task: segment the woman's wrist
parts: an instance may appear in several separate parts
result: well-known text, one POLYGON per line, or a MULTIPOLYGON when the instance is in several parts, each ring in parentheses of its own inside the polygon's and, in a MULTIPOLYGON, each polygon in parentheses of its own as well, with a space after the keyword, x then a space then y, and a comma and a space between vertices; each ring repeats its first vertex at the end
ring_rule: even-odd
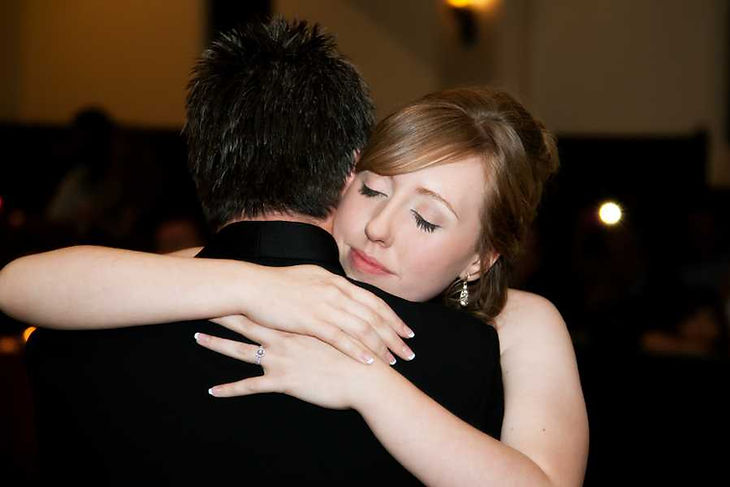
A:
POLYGON ((281 295, 281 283, 274 278, 278 268, 257 265, 252 263, 238 261, 232 269, 233 273, 228 285, 223 286, 233 307, 233 314, 242 314, 255 319, 261 319, 261 313, 266 313, 267 309, 279 305, 276 301, 276 296, 281 295))
POLYGON ((350 407, 358 412, 364 417, 377 408, 385 401, 403 387, 408 381, 389 365, 377 359, 372 365, 355 364, 357 371, 349 382, 349 399, 350 407))
POLYGON ((165 278, 159 282, 163 289, 167 289, 168 298, 164 306, 160 305, 162 310, 169 306, 170 313, 176 320, 193 319, 204 319, 240 313, 241 305, 237 267, 239 262, 233 261, 210 259, 194 259, 185 257, 167 256, 160 256, 166 264, 157 271, 158 275, 165 278))

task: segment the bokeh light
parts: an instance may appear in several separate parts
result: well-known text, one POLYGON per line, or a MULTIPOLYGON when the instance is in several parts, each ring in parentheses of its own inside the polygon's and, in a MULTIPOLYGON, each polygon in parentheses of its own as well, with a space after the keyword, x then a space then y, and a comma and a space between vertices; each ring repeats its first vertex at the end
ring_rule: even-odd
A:
POLYGON ((17 336, 2 336, 0 339, 0 355, 15 355, 20 353, 21 347, 21 343, 17 336))
POLYGON ((472 7, 477 8, 483 8, 487 7, 496 0, 447 0, 448 5, 455 8, 468 8, 472 7))
POLYGON ((24 342, 27 342, 29 338, 36 329, 37 328, 32 326, 27 328, 23 331, 23 338, 24 342))
POLYGON ((608 201, 601 204, 598 211, 599 218, 601 222, 605 225, 611 226, 616 224, 621 221, 623 214, 621 207, 615 202, 611 201, 608 201))

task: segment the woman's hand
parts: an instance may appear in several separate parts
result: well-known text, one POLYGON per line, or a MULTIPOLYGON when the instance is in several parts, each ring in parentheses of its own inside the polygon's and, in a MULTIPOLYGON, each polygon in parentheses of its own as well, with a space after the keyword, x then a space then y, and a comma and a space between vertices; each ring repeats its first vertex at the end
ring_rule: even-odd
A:
MULTIPOLYGON (((373 381, 378 372, 374 369, 383 369, 387 372, 396 373, 384 365, 374 368, 355 362, 331 346, 314 337, 278 331, 261 326, 242 316, 228 316, 214 321, 262 345, 265 354, 259 359, 265 375, 245 379, 211 388, 209 392, 215 397, 230 397, 272 392, 283 393, 320 406, 335 409, 352 408, 367 385, 374 386, 373 381)), ((259 346, 198 333, 194 336, 198 343, 204 347, 230 357, 250 363, 256 363, 259 346)))
POLYGON ((368 364, 373 362, 373 353, 387 363, 394 364, 395 359, 388 349, 403 359, 411 360, 415 355, 400 337, 412 337, 413 333, 391 309, 381 299, 369 292, 356 286, 343 277, 331 273, 315 265, 301 265, 292 267, 266 268, 255 280, 255 286, 247 279, 247 296, 244 314, 253 321, 278 330, 315 337, 357 360, 368 364), (252 300, 251 292, 256 294, 252 300))

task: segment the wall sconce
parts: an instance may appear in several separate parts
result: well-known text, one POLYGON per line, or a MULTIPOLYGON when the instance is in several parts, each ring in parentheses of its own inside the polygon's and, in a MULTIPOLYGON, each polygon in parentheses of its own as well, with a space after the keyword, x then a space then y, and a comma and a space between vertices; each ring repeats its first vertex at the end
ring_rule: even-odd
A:
POLYGON ((479 8, 484 9, 494 2, 494 0, 446 0, 447 3, 455 18, 458 25, 460 37, 462 42, 465 46, 473 46, 477 41, 478 37, 478 33, 475 10, 479 8))

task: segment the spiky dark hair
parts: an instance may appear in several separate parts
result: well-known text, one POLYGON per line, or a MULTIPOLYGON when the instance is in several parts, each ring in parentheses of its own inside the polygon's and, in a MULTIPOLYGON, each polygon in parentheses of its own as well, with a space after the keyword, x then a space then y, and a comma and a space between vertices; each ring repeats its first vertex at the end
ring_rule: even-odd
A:
POLYGON ((280 17, 265 23, 250 23, 221 34, 203 54, 194 68, 187 99, 187 118, 184 130, 188 143, 190 167, 203 208, 210 223, 217 228, 237 218, 259 216, 268 212, 291 212, 318 218, 326 217, 336 204, 343 185, 354 164, 353 153, 364 145, 373 122, 373 108, 368 89, 354 66, 337 51, 333 37, 321 31, 319 26, 300 21, 288 22, 280 17))

